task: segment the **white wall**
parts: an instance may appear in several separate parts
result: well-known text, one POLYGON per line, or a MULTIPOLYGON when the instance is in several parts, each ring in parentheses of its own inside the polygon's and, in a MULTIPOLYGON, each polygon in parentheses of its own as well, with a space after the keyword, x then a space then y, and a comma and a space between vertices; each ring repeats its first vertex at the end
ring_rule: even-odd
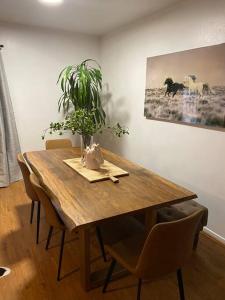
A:
POLYGON ((30 27, 11 25, 0 23, 0 44, 4 44, 5 48, 1 51, 3 58, 7 75, 18 130, 22 151, 26 151, 38 149, 43 149, 43 142, 41 139, 42 131, 49 126, 50 121, 57 121, 60 117, 57 111, 57 102, 60 95, 60 89, 56 84, 58 75, 62 68, 71 64, 76 64, 87 58, 93 58, 99 60, 99 39, 91 36, 64 32, 47 30, 30 27))
POLYGON ((216 233, 225 238, 225 132, 216 131, 164 122, 148 120, 144 119, 144 102, 146 67, 146 58, 151 56, 175 52, 188 49, 217 44, 225 42, 225 0, 220 0, 185 1, 162 12, 103 37, 101 46, 101 54, 106 94, 106 99, 113 101, 107 107, 112 119, 120 120, 122 124, 127 124, 130 130, 130 136, 115 142, 115 139, 102 139, 102 144, 107 147, 177 183, 178 183, 195 192, 199 195, 199 201, 209 208, 209 228, 216 233))

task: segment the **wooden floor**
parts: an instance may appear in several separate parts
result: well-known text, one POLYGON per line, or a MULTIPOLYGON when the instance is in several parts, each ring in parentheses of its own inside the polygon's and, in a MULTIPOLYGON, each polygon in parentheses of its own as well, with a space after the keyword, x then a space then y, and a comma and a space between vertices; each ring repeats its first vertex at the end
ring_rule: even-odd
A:
MULTIPOLYGON (((41 221, 40 244, 35 245, 35 234, 36 218, 32 226, 29 224, 30 202, 25 194, 22 182, 13 183, 9 188, 4 188, 0 189, 0 265, 9 266, 12 270, 11 274, 7 277, 0 279, 0 300, 20 300, 24 299, 31 300, 55 300, 59 299, 68 300, 72 299, 83 300, 131 300, 136 299, 136 280, 133 276, 129 276, 114 282, 109 285, 109 292, 103 295, 100 288, 93 290, 88 293, 84 292, 80 286, 79 277, 78 241, 76 235, 67 234, 62 269, 62 275, 64 278, 59 282, 56 281, 56 275, 59 249, 58 245, 60 236, 56 231, 48 252, 44 250, 48 229, 43 214, 41 221)), ((191 263, 183 269, 186 297, 186 299, 195 300, 225 300, 225 248, 202 233, 200 240, 199 247, 193 258, 191 263)), ((175 274, 172 274, 155 282, 149 283, 145 283, 143 287, 142 300, 158 300, 162 299, 167 300, 179 299, 175 274)), ((98 268, 104 265, 100 256, 98 245, 93 234, 92 250, 93 262, 92 268, 98 268)))

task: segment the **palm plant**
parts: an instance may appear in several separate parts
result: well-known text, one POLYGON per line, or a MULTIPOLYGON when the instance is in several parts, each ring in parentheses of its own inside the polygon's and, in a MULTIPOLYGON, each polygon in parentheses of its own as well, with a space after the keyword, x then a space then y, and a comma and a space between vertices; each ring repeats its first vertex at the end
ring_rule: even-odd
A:
POLYGON ((75 66, 70 65, 63 69, 60 74, 57 83, 61 85, 62 94, 58 102, 58 109, 60 112, 62 108, 65 114, 65 119, 61 122, 51 122, 49 128, 45 129, 41 139, 45 139, 45 135, 49 130, 50 134, 57 131, 61 136, 64 131, 70 130, 73 134, 78 133, 82 138, 84 145, 87 146, 93 134, 100 133, 105 129, 111 130, 112 133, 119 137, 125 134, 129 134, 128 130, 124 128, 118 123, 114 126, 106 125, 105 123, 106 115, 101 103, 102 77, 101 68, 95 60, 87 59, 80 64, 75 66), (90 65, 91 62, 95 64, 97 68, 90 65))
POLYGON ((59 76, 58 81, 60 84, 63 93, 62 94, 58 102, 58 107, 59 111, 63 108, 64 112, 69 112, 71 105, 74 111, 81 109, 85 109, 89 111, 94 111, 94 118, 97 125, 101 125, 105 124, 105 120, 106 116, 102 106, 100 96, 102 88, 102 76, 101 69, 97 62, 91 59, 86 59, 81 64, 74 66, 71 65, 63 69, 59 76), (90 64, 92 62, 98 67, 92 67, 90 64))

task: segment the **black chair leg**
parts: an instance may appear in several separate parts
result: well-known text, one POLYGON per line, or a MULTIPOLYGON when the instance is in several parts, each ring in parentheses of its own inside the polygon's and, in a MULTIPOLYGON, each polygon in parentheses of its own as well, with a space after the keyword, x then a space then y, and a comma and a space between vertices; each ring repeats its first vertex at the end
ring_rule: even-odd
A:
POLYGON ((36 240, 36 244, 40 243, 39 242, 39 234, 40 222, 40 218, 41 204, 42 203, 38 202, 37 217, 37 227, 36 240))
POLYGON ((96 232, 97 236, 101 251, 104 261, 105 263, 107 260, 106 255, 104 247, 104 245, 102 237, 100 228, 97 226, 96 227, 96 232))
POLYGON ((45 249, 48 250, 49 245, 51 238, 53 230, 53 226, 50 226, 50 227, 49 231, 46 245, 45 249))
POLYGON ((139 279, 138 282, 137 298, 137 300, 140 300, 141 298, 141 291, 142 283, 142 279, 139 279))
POLYGON ((116 264, 116 260, 114 259, 113 259, 109 268, 105 281, 102 291, 104 294, 106 291, 107 287, 109 283, 114 269, 116 264))
POLYGON ((178 269, 177 272, 177 278, 179 287, 180 299, 181 300, 185 300, 184 290, 183 283, 182 273, 181 269, 178 269))
POLYGON ((65 234, 65 230, 62 231, 61 242, 60 248, 59 261, 58 268, 57 281, 61 281, 60 280, 61 267, 62 263, 63 252, 64 246, 65 234))
POLYGON ((33 219, 33 215, 34 209, 35 201, 32 201, 31 205, 31 209, 30 220, 30 224, 32 224, 33 219))

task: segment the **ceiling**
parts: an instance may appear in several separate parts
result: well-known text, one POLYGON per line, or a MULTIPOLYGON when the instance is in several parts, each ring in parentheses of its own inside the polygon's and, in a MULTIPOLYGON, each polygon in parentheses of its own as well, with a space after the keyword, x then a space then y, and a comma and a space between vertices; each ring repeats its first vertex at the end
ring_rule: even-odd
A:
POLYGON ((141 18, 149 14, 152 14, 175 3, 183 0, 65 0, 62 5, 55 6, 45 5, 36 0, 0 0, 0 21, 10 22, 28 25, 40 26, 48 28, 60 29, 98 35, 102 35, 119 27, 141 18))

